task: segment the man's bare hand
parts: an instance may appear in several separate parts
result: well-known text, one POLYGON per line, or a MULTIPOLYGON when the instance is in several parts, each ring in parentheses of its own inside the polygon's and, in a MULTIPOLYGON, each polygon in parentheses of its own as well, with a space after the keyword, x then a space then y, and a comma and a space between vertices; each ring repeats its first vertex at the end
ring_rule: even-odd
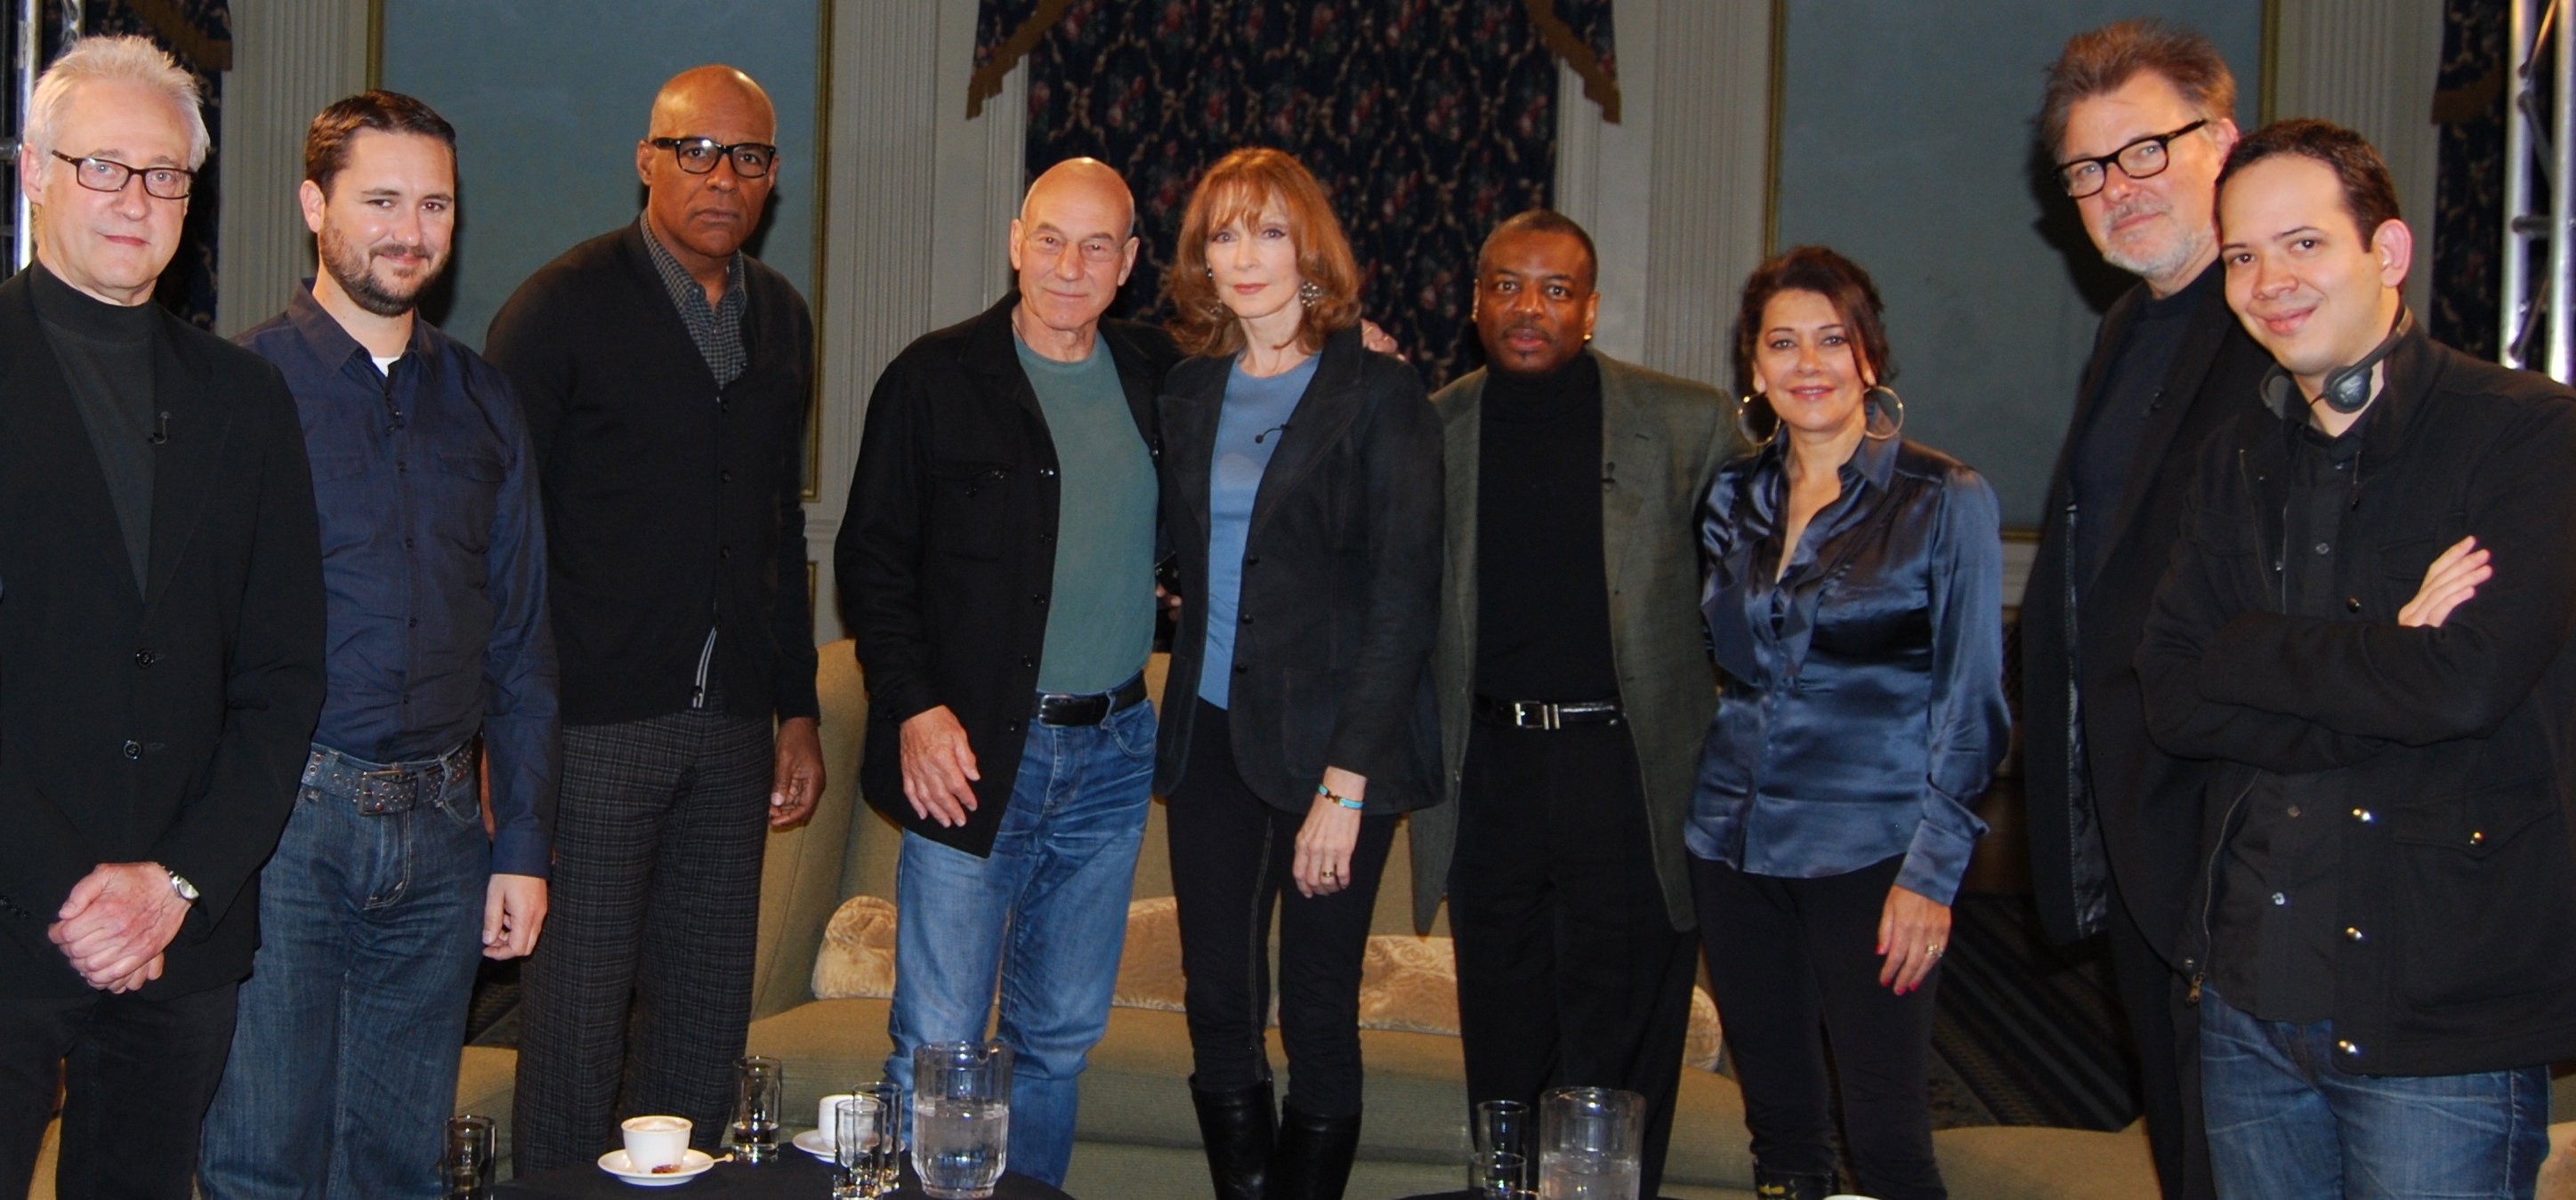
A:
POLYGON ((2418 592, 2398 613, 2400 626, 2439 628, 2457 606, 2474 596, 2478 585, 2489 580, 2493 574, 2489 551, 2478 548, 2474 537, 2467 537, 2447 549, 2429 565, 2418 592))
POLYGON ((951 709, 942 704, 905 719, 900 728, 901 768, 905 796, 917 815, 946 827, 961 827, 978 805, 971 785, 981 778, 968 737, 951 709))
POLYGON ((782 720, 776 733, 776 758, 769 824, 773 828, 785 828, 809 817, 824 787, 825 777, 817 720, 808 716, 782 720))
POLYGON ((496 872, 488 880, 482 939, 484 957, 497 961, 527 955, 536 945, 548 910, 548 887, 545 878, 496 872))
POLYGON ((155 862, 102 864, 74 885, 47 934, 91 987, 115 991, 130 990, 160 975, 162 952, 175 937, 190 906, 175 893, 168 871, 155 862))

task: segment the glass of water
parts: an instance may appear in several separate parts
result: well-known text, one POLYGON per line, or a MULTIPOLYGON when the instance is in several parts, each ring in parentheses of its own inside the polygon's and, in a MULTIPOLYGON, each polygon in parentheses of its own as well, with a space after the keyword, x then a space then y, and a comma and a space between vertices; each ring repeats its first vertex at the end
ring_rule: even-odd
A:
POLYGON ((844 1098, 834 1102, 832 1126, 834 1161, 839 1170, 834 1179, 832 1200, 865 1200, 875 1194, 867 1185, 873 1182, 869 1167, 873 1148, 874 1122, 869 1100, 844 1098))
POLYGON ((476 1115, 458 1115, 448 1122, 445 1154, 442 1162, 443 1178, 447 1200, 491 1200, 494 1185, 497 1141, 497 1124, 492 1118, 476 1115))
POLYGON ((912 1163, 924 1193, 939 1200, 986 1200, 1006 1168, 1012 1051, 997 1039, 986 1043, 948 1042, 923 1044, 914 1051, 914 1074, 912 1163))
POLYGON ((899 1188, 904 1145, 903 1136, 905 1110, 900 1087, 891 1081, 881 1080, 855 1091, 873 1103, 869 1114, 875 1126, 867 1164, 863 1169, 869 1179, 864 1195, 872 1198, 893 1196, 899 1188))
POLYGON ((1640 1189, 1644 1099, 1633 1092, 1599 1088, 1560 1088, 1545 1093, 1541 1098, 1539 1195, 1542 1200, 1638 1200, 1640 1189))
POLYGON ((783 1114, 783 1064, 777 1059, 749 1055, 737 1060, 737 1102, 731 1128, 735 1157, 742 1162, 756 1164, 772 1160, 777 1153, 778 1135, 783 1114))
POLYGON ((1527 1174, 1529 1117, 1527 1104, 1511 1099, 1478 1102, 1474 1107, 1473 1142, 1469 1175, 1470 1191, 1480 1200, 1517 1200, 1526 1195, 1530 1185, 1527 1174))

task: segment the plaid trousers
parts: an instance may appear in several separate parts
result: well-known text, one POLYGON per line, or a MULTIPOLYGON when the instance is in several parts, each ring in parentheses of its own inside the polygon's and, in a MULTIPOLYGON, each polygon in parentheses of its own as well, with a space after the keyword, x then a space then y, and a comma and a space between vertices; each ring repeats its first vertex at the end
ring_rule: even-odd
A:
POLYGON ((732 1114, 734 1062, 744 1052, 750 1011, 760 880, 774 767, 774 733, 768 719, 726 715, 710 708, 617 724, 566 727, 547 924, 523 974, 522 1030, 514 1103, 515 1163, 520 1176, 594 1159, 621 1144, 617 1121, 641 1113, 677 1114, 694 1121, 693 1145, 713 1152, 732 1114))

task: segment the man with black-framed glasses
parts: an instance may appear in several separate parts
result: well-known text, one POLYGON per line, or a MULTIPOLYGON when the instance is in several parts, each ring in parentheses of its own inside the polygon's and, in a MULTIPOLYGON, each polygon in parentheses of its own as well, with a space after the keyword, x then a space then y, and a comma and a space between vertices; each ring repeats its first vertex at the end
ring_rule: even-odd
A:
POLYGON ((549 926, 527 968, 513 1139, 522 1174, 591 1160, 615 1144, 620 1111, 686 1115, 699 1149, 714 1150, 731 1111, 733 1065, 747 1038, 764 830, 803 820, 823 786, 801 496, 813 353, 810 310, 789 282, 741 250, 758 225, 779 171, 774 107, 757 83, 733 67, 701 66, 675 76, 659 91, 633 161, 648 198, 636 222, 576 246, 527 280, 493 319, 485 353, 512 378, 528 414, 548 522, 550 594, 560 662, 564 757, 549 926))
POLYGON ((2103 317, 2052 483, 2039 550, 2022 599, 2023 729, 2035 893, 2046 932, 2059 942, 2104 933, 2141 1066, 2142 1105, 2165 1197, 2211 1195, 2198 1089, 2197 1021, 2172 968, 2199 835, 2204 765, 2164 755, 2149 741, 2132 657, 2178 530, 2195 447, 2226 418, 2251 406, 2268 356, 2248 338, 2225 305, 2213 212, 2214 182, 2236 136, 2233 74, 2202 35, 2148 21, 2127 21, 2073 37, 2049 74, 2039 133, 2054 174, 2106 261, 2141 278, 2103 317))

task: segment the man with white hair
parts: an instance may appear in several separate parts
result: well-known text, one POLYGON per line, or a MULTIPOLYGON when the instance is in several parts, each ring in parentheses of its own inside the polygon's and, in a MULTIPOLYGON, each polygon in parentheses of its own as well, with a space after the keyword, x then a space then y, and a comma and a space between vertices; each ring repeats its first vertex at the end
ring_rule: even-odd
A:
POLYGON ((207 141, 194 80, 142 38, 84 39, 49 67, 35 92, 16 165, 35 214, 36 262, 0 287, 0 737, 0 1029, 0 1193, 25 1194, 60 1081, 62 1130, 58 1195, 189 1198, 202 1118, 230 1046, 237 992, 258 941, 257 876, 288 814, 323 694, 323 593, 310 473, 294 404, 276 371, 258 357, 178 320, 149 301, 174 250, 207 141))

